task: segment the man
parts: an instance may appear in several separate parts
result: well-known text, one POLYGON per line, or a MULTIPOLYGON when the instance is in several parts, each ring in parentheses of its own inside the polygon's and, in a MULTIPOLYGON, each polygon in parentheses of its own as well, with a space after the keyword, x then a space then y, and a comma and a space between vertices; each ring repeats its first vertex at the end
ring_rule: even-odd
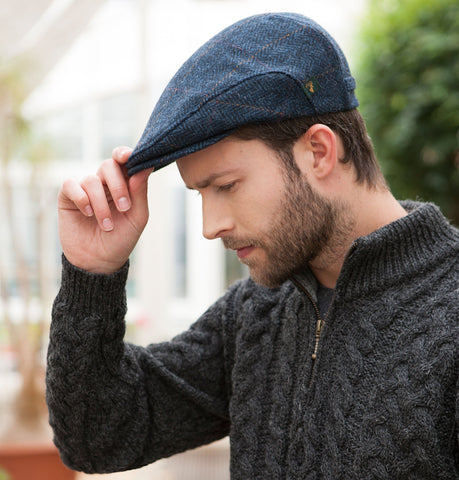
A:
POLYGON ((292 14, 268 14, 248 18, 224 30, 195 53, 177 73, 161 97, 133 154, 128 148, 117 149, 96 174, 79 183, 67 180, 59 193, 59 230, 64 254, 61 290, 54 304, 47 372, 50 419, 61 454, 68 466, 89 472, 107 472, 135 468, 184 450, 230 435, 232 479, 453 479, 459 476, 458 420, 458 233, 432 204, 395 201, 382 177, 354 97, 355 84, 340 48, 322 28, 307 18, 292 14), (169 342, 144 348, 124 343, 125 286, 129 256, 147 221, 147 177, 153 171, 175 161, 186 186, 202 195, 204 237, 219 238, 249 267, 251 278, 235 284, 188 331, 169 342))

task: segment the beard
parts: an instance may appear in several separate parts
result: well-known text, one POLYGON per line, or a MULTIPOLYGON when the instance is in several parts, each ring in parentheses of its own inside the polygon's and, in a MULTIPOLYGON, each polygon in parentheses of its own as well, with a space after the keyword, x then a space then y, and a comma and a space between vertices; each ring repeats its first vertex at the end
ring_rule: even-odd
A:
POLYGON ((242 246, 251 245, 259 248, 264 251, 266 258, 263 262, 252 257, 240 260, 249 267, 250 275, 255 282, 268 287, 277 287, 296 274, 307 268, 310 263, 319 257, 332 261, 342 249, 345 244, 345 239, 352 228, 346 206, 338 202, 329 200, 316 193, 304 177, 286 177, 284 194, 280 203, 279 210, 275 213, 267 231, 258 233, 254 238, 238 238, 229 236, 222 239, 225 248, 236 249, 242 246))

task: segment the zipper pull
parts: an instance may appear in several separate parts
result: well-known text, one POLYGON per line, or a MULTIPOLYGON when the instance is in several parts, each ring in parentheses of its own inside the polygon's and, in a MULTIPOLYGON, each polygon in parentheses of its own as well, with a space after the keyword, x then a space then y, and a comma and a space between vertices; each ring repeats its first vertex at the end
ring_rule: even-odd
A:
POLYGON ((319 316, 316 327, 315 340, 315 345, 312 357, 313 360, 316 360, 317 356, 317 354, 320 338, 323 326, 323 321, 319 316))

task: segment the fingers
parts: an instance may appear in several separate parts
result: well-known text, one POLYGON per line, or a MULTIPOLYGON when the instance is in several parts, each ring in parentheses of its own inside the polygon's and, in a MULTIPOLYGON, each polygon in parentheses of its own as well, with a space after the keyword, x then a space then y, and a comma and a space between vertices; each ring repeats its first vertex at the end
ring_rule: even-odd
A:
POLYGON ((143 171, 129 178, 125 165, 132 151, 129 147, 118 147, 113 150, 112 158, 104 161, 95 175, 87 176, 83 181, 67 180, 63 185, 59 195, 59 208, 66 210, 78 210, 86 217, 94 216, 101 229, 108 232, 114 229, 113 212, 113 204, 118 212, 125 213, 131 210, 134 201, 140 210, 147 209, 147 179, 153 169, 143 171))
POLYGON ((88 176, 80 182, 73 180, 68 180, 64 183, 59 196, 60 209, 71 210, 78 210, 86 217, 94 216, 98 224, 103 231, 109 232, 114 229, 113 204, 119 213, 125 213, 131 210, 134 201, 138 211, 145 216, 143 210, 147 209, 147 181, 152 169, 140 172, 130 178, 128 177, 125 164, 133 149, 126 147, 119 147, 113 150, 113 158, 104 161, 95 175, 88 176))
POLYGON ((85 217, 90 217, 94 216, 101 229, 109 233, 114 227, 112 215, 111 206, 114 203, 117 210, 124 213, 130 209, 131 203, 127 184, 121 167, 115 160, 111 159, 105 161, 100 168, 97 175, 90 175, 86 177, 80 182, 70 179, 65 181, 62 187, 58 198, 60 210, 74 210, 78 209, 85 217))
MULTIPOLYGON (((81 185, 86 193, 95 217, 96 218, 101 229, 107 232, 113 230, 113 222, 108 197, 103 183, 100 177, 96 175, 92 175, 85 178, 81 185)), ((87 207, 84 211, 88 211, 87 207)))
POLYGON ((94 217, 102 230, 108 232, 113 230, 113 222, 109 203, 110 199, 102 182, 101 178, 96 175, 88 176, 80 183, 70 179, 64 182, 58 197, 59 210, 73 211, 78 209, 85 217, 94 217))
POLYGON ((117 160, 112 158, 103 162, 103 163, 99 169, 97 175, 106 186, 111 197, 115 205, 119 212, 127 212, 131 207, 131 201, 126 173, 124 166, 120 164, 117 160))
POLYGON ((63 184, 58 196, 58 205, 60 209, 69 210, 73 210, 75 206, 86 216, 90 217, 94 215, 94 212, 92 208, 86 192, 79 183, 72 179, 68 179, 63 184))

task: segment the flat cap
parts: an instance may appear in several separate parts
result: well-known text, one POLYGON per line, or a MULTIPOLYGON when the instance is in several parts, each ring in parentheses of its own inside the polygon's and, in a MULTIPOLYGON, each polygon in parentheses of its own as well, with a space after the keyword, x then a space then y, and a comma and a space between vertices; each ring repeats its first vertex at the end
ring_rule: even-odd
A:
POLYGON ((144 131, 127 164, 129 175, 154 166, 156 171, 176 160, 213 144, 234 132, 237 128, 249 123, 271 122, 291 118, 350 110, 359 106, 354 93, 355 83, 343 53, 333 38, 319 25, 309 18, 294 13, 272 13, 252 16, 240 21, 225 29, 208 41, 185 62, 166 87, 154 109, 144 131))

